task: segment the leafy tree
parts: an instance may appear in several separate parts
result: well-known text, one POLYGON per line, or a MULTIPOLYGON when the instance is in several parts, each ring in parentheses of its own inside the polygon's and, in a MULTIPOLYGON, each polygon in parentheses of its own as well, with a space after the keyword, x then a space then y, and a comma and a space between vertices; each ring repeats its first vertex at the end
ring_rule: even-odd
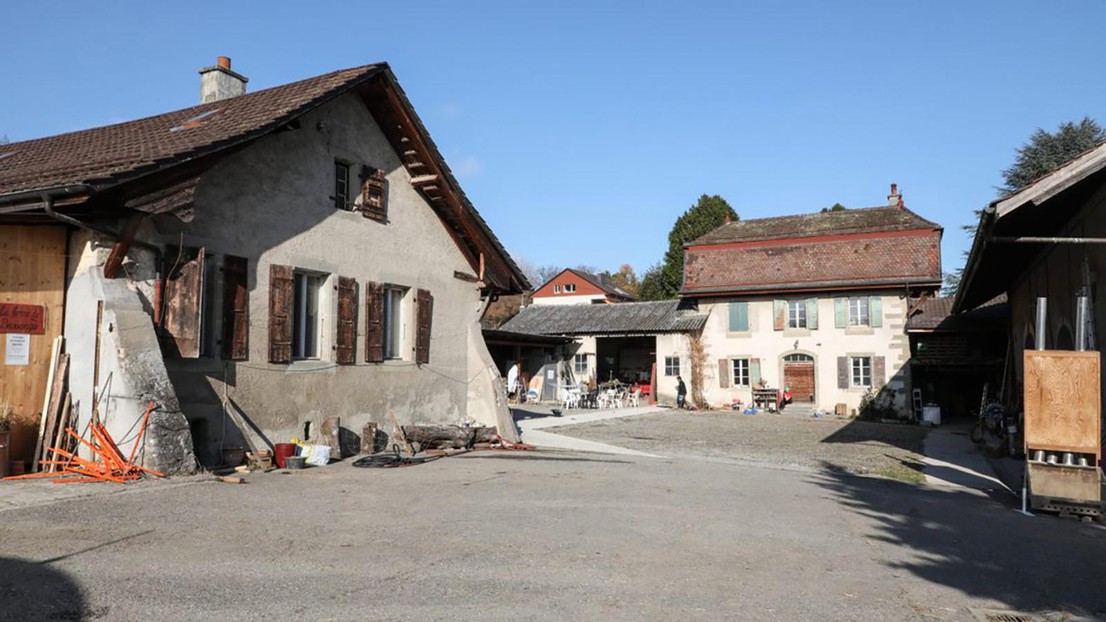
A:
POLYGON ((633 268, 630 264, 622 264, 616 273, 604 272, 603 274, 614 284, 632 295, 637 296, 640 285, 638 278, 633 268))
POLYGON ((1002 171, 1004 184, 999 190, 1002 195, 1010 194, 1017 191, 1062 166, 1084 152, 1101 144, 1106 140, 1106 132, 1091 117, 1085 117, 1077 123, 1069 122, 1062 123, 1054 134, 1040 128, 1036 129, 1026 144, 1019 148, 1013 166, 1002 171))
POLYGON ((845 211, 848 209, 840 203, 838 202, 830 207, 822 208, 821 212, 823 213, 830 212, 845 211))
POLYGON ((700 237, 722 225, 728 220, 737 220, 738 216, 732 207, 719 195, 704 195, 699 198, 698 202, 683 213, 675 222, 668 236, 669 246, 665 254, 663 263, 647 271, 642 280, 642 287, 638 297, 643 300, 659 300, 676 298, 683 281, 684 259, 684 245, 700 237))
POLYGON ((546 265, 535 268, 535 275, 537 278, 532 280, 532 286, 536 289, 543 285, 563 270, 562 266, 550 265, 546 265))
MULTIPOLYGON (((1085 116, 1080 122, 1063 122, 1053 134, 1037 127, 1026 143, 1017 149, 1014 163, 1002 172, 1003 186, 997 188, 999 196, 1009 195, 1020 190, 1031 183, 1061 167, 1088 150, 1106 142, 1106 132, 1094 119, 1085 116)), ((945 273, 942 295, 955 296, 964 270, 963 265, 954 273, 945 273)), ((962 227, 971 240, 975 238, 982 210, 975 210, 973 220, 962 227)), ((964 251, 965 263, 969 252, 964 251)))

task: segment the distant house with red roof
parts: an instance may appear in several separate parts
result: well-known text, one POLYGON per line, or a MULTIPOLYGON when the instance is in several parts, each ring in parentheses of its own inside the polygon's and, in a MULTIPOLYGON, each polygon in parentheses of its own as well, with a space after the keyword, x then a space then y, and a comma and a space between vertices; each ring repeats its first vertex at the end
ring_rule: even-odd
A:
POLYGON ((535 290, 532 296, 532 304, 542 305, 547 304, 598 304, 627 302, 635 300, 634 296, 617 285, 608 276, 594 274, 581 270, 569 268, 562 271, 535 290))

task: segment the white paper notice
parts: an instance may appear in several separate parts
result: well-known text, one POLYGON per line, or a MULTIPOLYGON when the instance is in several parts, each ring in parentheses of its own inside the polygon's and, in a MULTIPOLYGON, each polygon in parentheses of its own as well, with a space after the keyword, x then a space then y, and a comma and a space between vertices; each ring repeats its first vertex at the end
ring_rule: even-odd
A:
POLYGON ((5 365, 13 366, 20 365, 29 365, 29 356, 30 334, 8 333, 6 336, 5 365))

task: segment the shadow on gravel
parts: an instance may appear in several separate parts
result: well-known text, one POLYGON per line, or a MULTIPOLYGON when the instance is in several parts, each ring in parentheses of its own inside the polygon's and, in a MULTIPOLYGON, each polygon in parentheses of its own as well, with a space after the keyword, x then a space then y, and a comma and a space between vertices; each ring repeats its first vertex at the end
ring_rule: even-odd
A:
POLYGON ((868 443, 882 443, 920 454, 923 450, 923 445, 927 430, 921 426, 893 423, 887 423, 853 420, 843 427, 823 439, 822 443, 843 443, 847 444, 868 443))
POLYGON ((1102 527, 1049 516, 1026 517, 1013 510, 1009 493, 993 491, 989 499, 976 492, 920 487, 872 478, 857 477, 826 470, 812 479, 828 491, 835 500, 866 519, 867 538, 894 547, 884 554, 890 590, 896 574, 908 572, 930 583, 948 586, 975 598, 993 599, 1015 610, 1054 611, 1091 615, 1106 614, 1106 592, 1101 585, 1102 560, 1106 558, 1106 531, 1102 527))
POLYGON ((98 617, 87 611, 84 596, 76 581, 66 573, 57 570, 43 563, 5 557, 0 557, 0 620, 86 620, 98 617))

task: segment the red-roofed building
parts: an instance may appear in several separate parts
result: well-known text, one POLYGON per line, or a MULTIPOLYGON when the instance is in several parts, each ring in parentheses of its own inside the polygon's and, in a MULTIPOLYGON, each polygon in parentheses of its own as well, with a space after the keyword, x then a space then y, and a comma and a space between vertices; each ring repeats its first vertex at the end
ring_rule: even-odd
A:
POLYGON ((909 343, 904 331, 910 298, 933 294, 940 288, 942 278, 940 254, 941 227, 906 208, 894 184, 886 206, 729 222, 685 246, 685 273, 681 296, 694 301, 711 315, 703 334, 709 371, 702 380, 706 401, 718 405, 738 399, 748 403, 758 382, 780 390, 789 385, 795 401, 832 411, 840 403, 848 410, 858 409, 862 396, 870 389, 879 392, 883 404, 905 410, 909 393, 909 343))
POLYGON ((598 275, 580 270, 568 268, 559 273, 537 289, 532 296, 532 304, 598 304, 634 301, 634 296, 617 285, 604 275, 598 275))

